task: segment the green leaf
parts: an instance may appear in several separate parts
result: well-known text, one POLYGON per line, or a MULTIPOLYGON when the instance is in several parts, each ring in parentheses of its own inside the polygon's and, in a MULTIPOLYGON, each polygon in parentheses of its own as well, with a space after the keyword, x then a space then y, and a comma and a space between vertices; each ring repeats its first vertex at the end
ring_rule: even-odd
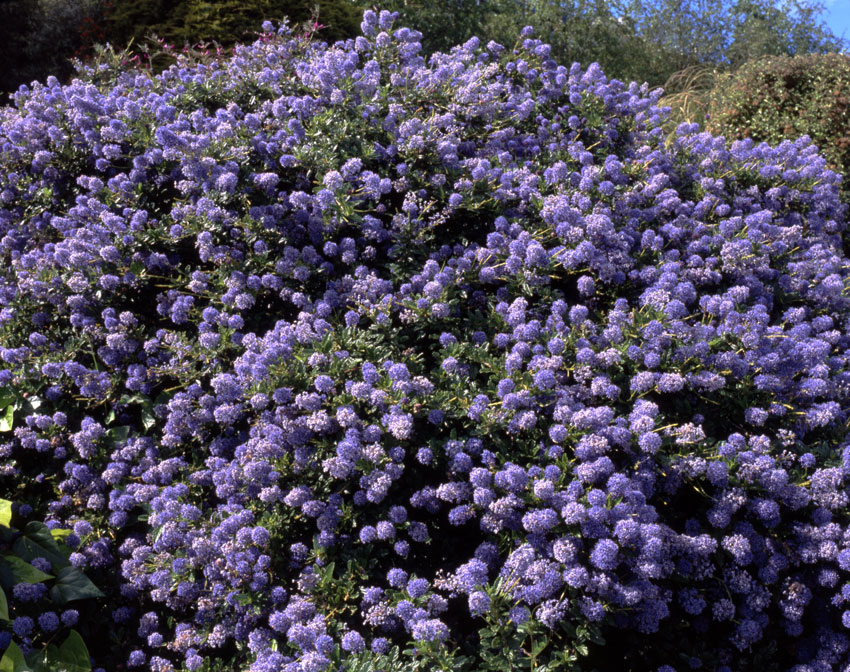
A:
POLYGON ((31 561, 37 557, 43 557, 50 561, 54 570, 69 565, 68 557, 70 549, 65 550, 59 547, 51 534, 50 529, 42 523, 37 521, 31 521, 25 526, 23 535, 16 540, 12 547, 13 551, 24 560, 31 561))
POLYGON ((73 533, 73 529, 61 528, 51 529, 50 533, 53 539, 59 543, 63 543, 66 538, 73 533))
POLYGON ((37 583, 51 579, 53 576, 37 569, 21 558, 10 554, 5 554, 0 557, 0 566, 5 566, 10 572, 14 582, 37 583))
POLYGON ((155 425, 156 421, 151 404, 147 404, 142 407, 141 416, 141 420, 143 428, 147 431, 151 429, 155 425))
POLYGON ((0 525, 7 527, 10 527, 11 520, 12 514, 12 502, 8 500, 4 499, 0 499, 0 525))
POLYGON ((0 414, 0 432, 7 432, 13 429, 14 406, 9 404, 0 414))
POLYGON ((0 620, 10 621, 9 615, 7 599, 5 593, 1 587, 0 590, 0 620))
POLYGON ((35 395, 32 395, 22 400, 20 407, 24 409, 28 415, 37 410, 44 404, 43 400, 39 397, 35 395))
POLYGON ((47 660, 50 671, 63 672, 90 672, 91 668, 89 652, 81 636, 75 630, 71 630, 68 636, 58 649, 49 646, 47 660))
POLYGON ((49 666, 49 663, 46 661, 49 650, 56 650, 56 646, 50 644, 44 649, 35 649, 26 656, 26 662, 34 672, 53 672, 49 666))
POLYGON ((0 658, 0 672, 33 672, 27 663, 21 650, 14 642, 10 642, 2 658, 0 658))
POLYGON ((68 566, 57 571, 55 584, 50 590, 50 597, 57 605, 63 605, 71 601, 92 598, 103 597, 104 595, 95 585, 78 567, 68 566))
POLYGON ((116 427, 109 429, 106 433, 108 437, 113 444, 117 444, 127 440, 130 431, 130 427, 126 425, 116 427))
POLYGON ((532 656, 537 657, 548 645, 548 640, 545 639, 534 642, 532 649, 532 656))

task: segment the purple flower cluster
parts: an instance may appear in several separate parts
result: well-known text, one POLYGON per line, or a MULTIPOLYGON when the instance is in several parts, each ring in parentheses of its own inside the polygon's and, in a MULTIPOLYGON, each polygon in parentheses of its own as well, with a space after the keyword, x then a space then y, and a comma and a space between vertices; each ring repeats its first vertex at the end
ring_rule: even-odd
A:
MULTIPOLYGON (((205 661, 254 672, 321 672, 347 665, 398 671, 421 665, 478 670, 520 654, 487 645, 493 632, 509 641, 552 642, 538 661, 579 644, 599 670, 641 658, 651 670, 680 663, 717 671, 748 669, 768 650, 782 669, 804 672, 838 669, 850 656, 850 270, 836 176, 806 138, 772 147, 712 137, 687 124, 666 144, 658 91, 607 79, 596 65, 563 67, 526 30, 513 50, 474 40, 424 61, 417 31, 393 27, 394 15, 369 10, 358 39, 325 46, 267 26, 258 41, 213 64, 179 63, 161 74, 82 71, 78 80, 23 86, 0 119, 0 252, 0 386, 24 393, 2 444, 2 484, 53 528, 70 529, 71 563, 101 577, 105 623, 127 650, 89 642, 96 661, 108 668, 200 669, 205 661), (600 634, 618 642, 614 650, 593 644, 600 634)), ((33 647, 67 624, 64 612, 14 619, 9 637, 33 647)), ((36 580, 9 591, 12 611, 37 602, 43 587, 36 580)))

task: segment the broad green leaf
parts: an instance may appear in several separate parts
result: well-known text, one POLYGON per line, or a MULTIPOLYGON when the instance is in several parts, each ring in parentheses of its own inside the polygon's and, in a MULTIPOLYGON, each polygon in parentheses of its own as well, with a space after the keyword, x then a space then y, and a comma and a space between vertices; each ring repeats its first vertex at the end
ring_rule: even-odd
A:
POLYGON ((111 441, 115 444, 117 444, 127 440, 130 430, 130 426, 122 425, 124 426, 115 427, 107 430, 106 434, 111 441))
POLYGON ((147 404, 142 407, 141 416, 141 420, 143 428, 147 431, 151 429, 155 425, 156 421, 151 404, 147 404))
POLYGON ((44 401, 38 396, 33 395, 22 399, 17 403, 17 407, 24 412, 24 415, 30 415, 41 407, 44 401))
POLYGON ((89 652, 81 636, 75 630, 71 630, 67 638, 58 648, 52 645, 47 647, 45 661, 50 672, 91 672, 89 652))
POLYGON ((0 499, 0 526, 11 527, 12 507, 12 502, 8 500, 4 499, 0 499))
POLYGON ((21 558, 10 554, 5 554, 0 557, 0 565, 5 565, 10 572, 15 582, 34 583, 42 582, 53 578, 53 576, 37 569, 21 558))
POLYGON ((59 546, 51 534, 50 529, 42 523, 37 521, 31 521, 25 526, 23 535, 16 540, 12 547, 13 551, 26 560, 31 561, 37 557, 43 557, 50 561, 54 570, 69 565, 68 557, 71 550, 59 546))
POLYGON ((0 412, 0 432, 7 432, 13 429, 14 405, 10 405, 0 412))
POLYGON ((68 566, 59 570, 56 575, 56 580, 49 593, 52 600, 59 605, 63 605, 71 601, 92 598, 103 597, 104 595, 95 585, 78 567, 68 566))
POLYGON ((10 642, 2 658, 0 658, 0 672, 33 672, 31 668, 27 663, 21 650, 14 642, 10 642))
POLYGON ((50 534, 57 543, 64 543, 64 540, 73 533, 73 529, 63 528, 50 529, 50 534))
POLYGON ((114 409, 110 409, 105 419, 105 423, 106 425, 110 425, 115 421, 116 415, 115 411, 114 409))
POLYGON ((1 587, 0 590, 0 620, 10 621, 9 615, 7 599, 5 593, 1 587))
POLYGON ((26 656, 26 662, 33 672, 54 672, 47 659, 49 650, 58 650, 54 645, 50 644, 44 649, 35 649, 26 656))

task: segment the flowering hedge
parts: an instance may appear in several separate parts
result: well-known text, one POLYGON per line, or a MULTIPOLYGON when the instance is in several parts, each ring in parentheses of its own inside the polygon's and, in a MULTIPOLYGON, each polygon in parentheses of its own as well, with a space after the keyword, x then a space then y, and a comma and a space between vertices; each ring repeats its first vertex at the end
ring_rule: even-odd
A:
MULTIPOLYGON (((685 124, 666 146, 657 92, 607 79, 598 67, 560 67, 526 30, 513 49, 474 40, 423 62, 416 31, 392 28, 393 14, 367 11, 360 38, 326 47, 265 24, 262 39, 217 63, 181 62, 158 76, 98 67, 63 87, 54 78, 21 91, 1 116, 0 375, 5 401, 1 488, 15 504, 0 543, 17 543, 28 521, 42 520, 67 549, 53 559, 84 572, 97 588, 72 599, 79 633, 98 667, 120 669, 276 672, 460 670, 833 670, 848 660, 850 615, 848 260, 842 246, 844 213, 833 174, 806 138, 774 147, 713 137, 685 124)), ((52 605, 46 579, 19 581, 0 574, 9 613, 0 642, 8 658, 41 655, 74 624, 52 605)), ((51 558, 35 555, 28 565, 47 574, 51 558)))

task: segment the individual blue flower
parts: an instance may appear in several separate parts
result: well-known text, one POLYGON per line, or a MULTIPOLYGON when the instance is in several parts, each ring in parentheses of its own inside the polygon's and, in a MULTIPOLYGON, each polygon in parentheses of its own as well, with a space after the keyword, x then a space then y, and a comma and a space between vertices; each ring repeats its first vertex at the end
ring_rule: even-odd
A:
POLYGON ((329 376, 323 374, 316 377, 314 381, 314 385, 317 391, 321 393, 327 393, 332 392, 334 387, 334 383, 333 379, 329 376))
POLYGON ((389 649, 389 640, 383 637, 378 637, 372 640, 371 651, 376 654, 381 655, 385 654, 389 649))
POLYGON ((545 390, 553 388, 557 383, 555 375, 553 371, 549 369, 542 369, 536 373, 534 377, 534 384, 539 388, 545 390))
POLYGON ((389 368, 387 372, 391 380, 395 382, 405 382, 410 380, 410 374, 405 364, 401 363, 394 363, 389 368))
POLYGON ((592 564, 600 569, 608 571, 615 569, 619 563, 619 550, 617 545, 612 539, 602 539, 596 543, 590 555, 590 559, 592 564))
POLYGON ((509 617, 512 622, 518 626, 523 624, 528 621, 531 615, 529 609, 524 606, 515 606, 510 609, 509 613, 509 617))
POLYGON ((341 648, 345 651, 353 653, 359 653, 365 650, 365 642, 362 636, 357 631, 348 631, 343 636, 341 642, 341 648))
POLYGON ((426 465, 430 464, 433 458, 433 453, 430 448, 423 447, 417 450, 416 457, 417 461, 421 464, 426 465))
POLYGON ((47 633, 52 633, 60 627, 60 620, 58 615, 52 611, 47 611, 38 616, 38 624, 41 629, 42 630, 47 633))
POLYGON ((34 623, 33 619, 27 616, 18 616, 13 620, 12 629, 15 635, 21 638, 28 637, 34 629, 34 623))
POLYGON ((422 619, 414 623, 411 627, 411 634, 414 639, 430 642, 442 642, 448 639, 449 633, 448 628, 445 623, 438 619, 422 619))
POLYGON ((408 577, 407 573, 403 570, 399 568, 392 568, 387 575, 387 581, 389 585, 395 588, 400 588, 404 587, 408 577))
POLYGON ((64 627, 73 627, 77 623, 79 616, 78 611, 74 609, 70 609, 62 612, 60 619, 64 627))
POLYGON ((491 607, 491 600, 487 593, 480 591, 474 591, 469 594, 468 601, 470 612, 473 616, 480 616, 488 612, 491 607))
POLYGON ((455 573, 455 580, 460 589, 468 593, 480 586, 485 585, 488 581, 488 569, 486 564, 480 560, 476 559, 472 559, 458 568, 455 573))
POLYGON ((407 591, 410 596, 415 599, 424 596, 430 588, 429 582, 425 579, 418 578, 416 579, 411 579, 407 584, 407 591))

